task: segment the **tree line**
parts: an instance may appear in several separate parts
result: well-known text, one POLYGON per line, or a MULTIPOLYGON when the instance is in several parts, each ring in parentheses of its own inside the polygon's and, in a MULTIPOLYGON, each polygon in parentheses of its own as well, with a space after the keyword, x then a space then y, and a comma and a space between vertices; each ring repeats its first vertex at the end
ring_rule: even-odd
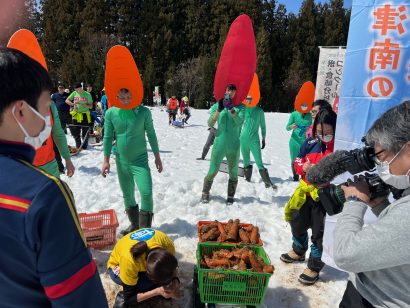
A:
MULTIPOLYGON (((38 38, 44 52, 52 78, 56 84, 60 82, 68 86, 77 81, 89 82, 97 90, 103 88, 105 57, 110 46, 118 44, 128 47, 134 56, 144 83, 144 103, 150 105, 152 101, 154 86, 159 86, 163 99, 172 95, 189 96, 191 105, 197 108, 205 108, 208 102, 213 100, 213 81, 219 57, 230 25, 236 17, 243 13, 249 15, 252 20, 257 44, 257 73, 259 77, 261 92, 260 106, 266 111, 288 112, 293 109, 294 98, 303 82, 310 80, 315 83, 319 52, 318 46, 346 46, 350 14, 350 10, 343 7, 343 0, 331 0, 326 4, 317 3, 313 0, 304 0, 298 13, 289 13, 284 5, 274 0, 65 0, 41 0, 39 4, 34 0, 25 0, 25 12, 18 11, 27 17, 23 23, 12 25, 6 30, 10 33, 23 26, 32 30, 38 38)), ((8 42, 2 37, 2 44, 8 42)))

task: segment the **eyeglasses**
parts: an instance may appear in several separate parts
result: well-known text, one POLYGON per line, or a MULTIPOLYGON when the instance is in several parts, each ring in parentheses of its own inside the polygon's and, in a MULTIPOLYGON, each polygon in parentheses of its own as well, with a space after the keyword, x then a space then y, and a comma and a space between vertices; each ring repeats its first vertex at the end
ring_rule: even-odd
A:
POLYGON ((380 158, 377 156, 379 155, 385 151, 386 150, 382 150, 378 152, 373 155, 375 164, 380 165, 382 162, 380 158))

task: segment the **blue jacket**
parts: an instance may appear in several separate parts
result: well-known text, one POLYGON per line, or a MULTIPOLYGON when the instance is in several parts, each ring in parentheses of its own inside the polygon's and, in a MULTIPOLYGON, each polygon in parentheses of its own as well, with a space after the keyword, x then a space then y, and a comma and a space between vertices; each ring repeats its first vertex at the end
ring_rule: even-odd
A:
POLYGON ((0 242, 2 246, 0 257, 0 307, 108 307, 107 302, 95 262, 85 244, 84 238, 80 225, 71 191, 65 183, 58 179, 31 165, 35 152, 32 147, 22 143, 13 143, 0 141, 0 242))

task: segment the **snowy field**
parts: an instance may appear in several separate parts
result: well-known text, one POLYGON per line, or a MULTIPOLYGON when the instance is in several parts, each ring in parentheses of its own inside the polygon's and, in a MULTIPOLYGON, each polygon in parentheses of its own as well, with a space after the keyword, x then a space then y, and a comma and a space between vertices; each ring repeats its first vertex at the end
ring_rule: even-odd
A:
MULTIPOLYGON (((162 230, 174 240, 179 263, 181 280, 184 286, 184 298, 172 304, 172 307, 192 307, 192 279, 197 241, 196 223, 200 220, 215 220, 226 221, 231 218, 238 218, 243 222, 251 223, 259 226, 265 249, 276 269, 269 283, 269 287, 263 307, 337 307, 342 297, 347 281, 347 274, 325 266, 320 275, 320 280, 313 286, 305 286, 299 283, 297 279, 307 264, 286 264, 279 260, 280 254, 287 252, 291 247, 291 235, 290 226, 283 219, 284 206, 297 184, 289 179, 291 175, 288 142, 290 135, 285 129, 289 114, 266 113, 267 134, 266 139, 266 147, 261 154, 273 182, 278 186, 278 190, 266 189, 256 168, 254 168, 251 184, 240 178, 233 206, 225 206, 228 176, 222 173, 218 174, 214 181, 211 191, 211 199, 209 204, 200 204, 203 179, 209 167, 210 151, 205 162, 196 160, 200 155, 208 134, 206 121, 209 115, 207 110, 193 110, 189 125, 182 129, 169 126, 166 112, 156 107, 151 108, 163 163, 164 171, 160 174, 155 170, 154 159, 151 151, 149 158, 153 180, 154 200, 154 215, 153 227, 162 230)), ((62 177, 70 186, 75 196, 78 212, 94 212, 105 209, 115 209, 120 225, 119 229, 128 226, 128 220, 124 212, 122 197, 117 178, 115 160, 111 158, 111 172, 105 179, 99 175, 103 159, 102 146, 94 148, 90 146, 87 150, 72 158, 77 171, 73 178, 62 177)), ((109 300, 112 301, 117 287, 105 275, 106 263, 111 250, 107 249, 102 251, 92 251, 97 263, 109 300)), ((69 144, 74 145, 73 139, 69 138, 69 144)), ((136 191, 137 201, 139 196, 136 191)))

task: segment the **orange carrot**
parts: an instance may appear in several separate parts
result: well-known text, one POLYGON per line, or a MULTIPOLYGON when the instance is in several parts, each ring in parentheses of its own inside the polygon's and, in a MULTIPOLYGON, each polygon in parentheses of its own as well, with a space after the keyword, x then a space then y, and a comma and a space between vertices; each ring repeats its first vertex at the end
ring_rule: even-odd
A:
POLYGON ((254 252, 255 251, 250 251, 249 254, 249 259, 251 266, 253 270, 253 271, 258 272, 263 272, 263 265, 258 261, 254 252))
POLYGON ((218 230, 216 229, 210 229, 209 231, 204 234, 203 233, 202 240, 205 241, 211 241, 216 239, 220 234, 218 230))
POLYGON ((208 232, 211 229, 217 226, 216 225, 215 223, 211 223, 209 224, 203 225, 201 228, 201 233, 203 233, 203 234, 208 232))
POLYGON ((241 240, 243 243, 248 244, 250 243, 250 240, 248 234, 245 230, 241 229, 239 229, 239 236, 241 240))
POLYGON ((239 261, 237 268, 238 266, 238 270, 246 270, 247 268, 245 261, 242 259, 241 258, 240 263, 239 261))
POLYGON ((273 273, 274 271, 274 266, 272 265, 265 265, 263 268, 263 272, 266 273, 273 273))
POLYGON ((233 257, 233 252, 231 251, 229 251, 225 249, 223 249, 213 252, 213 258, 225 258, 229 259, 233 257))
POLYGON ((232 225, 229 231, 228 235, 228 239, 233 241, 237 241, 239 225, 240 222, 239 219, 235 219, 235 220, 232 225))
POLYGON ((245 227, 242 228, 247 232, 251 232, 254 226, 251 224, 249 226, 245 227))
POLYGON ((233 221, 231 218, 226 225, 225 228, 226 233, 228 233, 233 223, 233 221))
POLYGON ((222 223, 218 222, 217 223, 218 230, 220 233, 220 240, 218 241, 222 242, 226 241, 227 237, 227 235, 223 226, 222 223))
POLYGON ((229 268, 230 266, 229 260, 227 259, 211 259, 207 257, 205 257, 205 261, 208 267, 212 269, 220 267, 229 268))
POLYGON ((259 241, 259 228, 255 226, 252 230, 250 237, 251 244, 257 244, 259 241))

